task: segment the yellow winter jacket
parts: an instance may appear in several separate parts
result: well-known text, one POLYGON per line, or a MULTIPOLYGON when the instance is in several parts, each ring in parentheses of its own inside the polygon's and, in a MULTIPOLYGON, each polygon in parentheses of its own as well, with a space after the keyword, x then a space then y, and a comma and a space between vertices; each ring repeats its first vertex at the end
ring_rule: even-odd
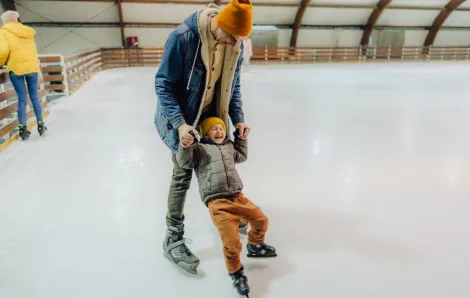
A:
POLYGON ((24 25, 18 22, 10 22, 0 28, 0 68, 6 64, 8 72, 12 71, 15 75, 22 75, 32 73, 38 73, 40 70, 37 49, 34 39, 36 32, 33 28, 24 25))

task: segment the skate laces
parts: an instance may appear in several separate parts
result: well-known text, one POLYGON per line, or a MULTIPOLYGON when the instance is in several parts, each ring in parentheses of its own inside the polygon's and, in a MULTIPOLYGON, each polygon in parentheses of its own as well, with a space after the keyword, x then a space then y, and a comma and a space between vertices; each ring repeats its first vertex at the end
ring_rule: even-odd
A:
POLYGON ((180 252, 181 252, 189 256, 191 256, 193 255, 189 249, 186 245, 186 243, 188 244, 192 244, 193 242, 191 239, 182 237, 183 236, 179 236, 178 238, 170 240, 172 242, 169 242, 167 249, 167 251, 171 251, 174 249, 180 248, 180 252))
POLYGON ((189 249, 185 244, 191 244, 194 242, 191 239, 187 238, 182 238, 180 241, 182 242, 180 246, 180 250, 182 253, 186 253, 188 256, 192 256, 193 255, 192 253, 189 249))

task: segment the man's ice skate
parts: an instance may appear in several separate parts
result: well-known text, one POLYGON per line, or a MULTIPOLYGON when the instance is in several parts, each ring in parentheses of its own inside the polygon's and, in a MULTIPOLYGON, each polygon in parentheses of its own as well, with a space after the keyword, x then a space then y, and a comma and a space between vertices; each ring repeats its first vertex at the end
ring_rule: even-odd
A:
POLYGON ((19 128, 19 136, 20 136, 22 140, 27 140, 31 134, 32 133, 28 130, 26 125, 20 125, 19 128))
POLYGON ((234 273, 231 273, 230 275, 232 279, 234 288, 236 289, 239 295, 245 296, 248 298, 250 297, 248 295, 250 291, 250 288, 247 282, 247 278, 244 274, 244 269, 243 267, 234 273))
POLYGON ((39 135, 41 136, 47 131, 47 127, 45 126, 43 122, 38 122, 38 127, 37 127, 39 135))
POLYGON ((248 233, 248 227, 249 227, 247 222, 241 221, 240 220, 239 226, 239 230, 240 234, 247 235, 248 233))
POLYGON ((251 244, 247 244, 248 253, 247 257, 254 258, 266 258, 275 257, 277 256, 275 248, 266 244, 264 242, 256 245, 251 244))
POLYGON ((164 244, 163 243, 164 256, 169 260, 175 263, 187 271, 192 274, 197 274, 197 268, 200 262, 198 258, 192 253, 186 245, 186 240, 183 236, 184 232, 182 225, 181 227, 168 227, 168 229, 164 244))

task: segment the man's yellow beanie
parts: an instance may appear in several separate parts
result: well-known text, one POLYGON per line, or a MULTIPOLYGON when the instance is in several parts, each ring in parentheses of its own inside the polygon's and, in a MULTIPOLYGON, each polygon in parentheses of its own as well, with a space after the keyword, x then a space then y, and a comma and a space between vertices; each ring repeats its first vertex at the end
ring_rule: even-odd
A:
POLYGON ((210 129, 216 124, 221 124, 224 128, 225 131, 226 129, 225 124, 222 119, 215 117, 209 117, 202 122, 200 126, 201 132, 203 137, 205 137, 210 129))
POLYGON ((244 36, 249 36, 252 30, 253 19, 252 12, 252 4, 250 0, 231 0, 231 2, 225 6, 223 10, 218 14, 217 19, 217 23, 220 28, 227 33, 234 35, 244 36))

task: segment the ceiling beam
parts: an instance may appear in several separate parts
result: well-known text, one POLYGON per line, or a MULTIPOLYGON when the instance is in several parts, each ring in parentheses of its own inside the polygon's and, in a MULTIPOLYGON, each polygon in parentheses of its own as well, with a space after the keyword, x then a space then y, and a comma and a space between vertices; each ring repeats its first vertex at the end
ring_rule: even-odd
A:
MULTIPOLYGON (((25 25, 36 27, 82 27, 86 28, 103 27, 120 27, 120 22, 24 22, 25 25)), ((124 27, 143 27, 166 28, 170 28, 177 27, 180 23, 145 22, 123 22, 124 27)), ((364 25, 301 25, 300 29, 329 29, 333 30, 335 29, 358 30, 364 31, 364 25)), ((428 26, 414 26, 401 25, 397 26, 376 26, 374 30, 393 30, 397 29, 408 30, 429 30, 432 28, 428 26)), ((441 30, 469 30, 470 26, 442 26, 441 30)), ((288 29, 292 28, 292 24, 269 24, 269 26, 274 26, 283 29, 288 29)))
POLYGON ((298 35, 302 22, 303 17, 309 5, 311 0, 302 0, 298 8, 294 23, 292 26, 292 32, 291 36, 290 45, 291 47, 295 47, 297 43, 298 35))
POLYGON ((126 47, 125 35, 124 30, 123 12, 122 9, 122 0, 116 0, 116 4, 118 8, 119 20, 121 36, 122 46, 125 47, 126 47))
POLYGON ((450 0, 448 4, 446 6, 435 19, 429 31, 425 41, 424 46, 429 46, 433 45, 436 37, 440 29, 444 23, 453 11, 466 1, 467 0, 450 0))
MULTIPOLYGON (((207 5, 208 1, 200 0, 191 1, 189 0, 184 0, 180 1, 176 0, 122 0, 122 3, 135 3, 166 4, 193 5, 207 5)), ((362 4, 318 4, 312 3, 307 7, 318 8, 359 9, 374 9, 378 6, 374 5, 362 4)), ((386 9, 405 10, 436 10, 440 11, 445 9, 443 7, 433 6, 422 6, 416 5, 412 6, 398 5, 389 5, 386 9)), ((299 5, 295 3, 275 3, 263 2, 254 4, 258 7, 298 7, 299 5)), ((79 0, 81 2, 114 2, 117 0, 79 0)), ((77 0, 48 0, 46 1, 67 2, 76 2, 77 0)), ((225 5, 229 3, 229 1, 214 0, 214 4, 215 2, 220 1, 220 5, 225 5)), ((462 11, 470 11, 470 8, 458 8, 455 10, 462 11)))
POLYGON ((361 41, 360 45, 364 46, 368 45, 370 37, 372 33, 376 26, 376 23, 386 7, 393 1, 391 0, 380 0, 371 14, 365 27, 361 41))

